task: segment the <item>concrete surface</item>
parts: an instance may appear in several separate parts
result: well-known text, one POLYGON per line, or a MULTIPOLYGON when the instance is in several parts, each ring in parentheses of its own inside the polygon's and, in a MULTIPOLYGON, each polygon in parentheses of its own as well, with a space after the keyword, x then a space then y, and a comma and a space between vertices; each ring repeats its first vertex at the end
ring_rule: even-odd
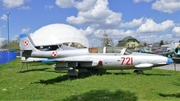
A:
POLYGON ((168 70, 173 70, 180 71, 180 64, 175 64, 176 66, 175 68, 174 64, 170 64, 172 65, 168 65, 159 67, 156 68, 168 70))

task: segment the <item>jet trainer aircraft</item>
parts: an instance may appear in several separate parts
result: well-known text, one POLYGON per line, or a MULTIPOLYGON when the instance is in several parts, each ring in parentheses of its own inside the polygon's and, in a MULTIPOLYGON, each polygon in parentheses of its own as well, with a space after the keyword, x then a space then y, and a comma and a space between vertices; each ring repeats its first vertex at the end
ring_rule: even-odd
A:
POLYGON ((99 51, 96 47, 92 52, 92 48, 76 49, 64 49, 65 46, 61 45, 58 45, 59 48, 55 50, 51 50, 51 49, 44 51, 36 49, 33 42, 29 36, 25 34, 21 34, 20 37, 20 49, 22 52, 22 57, 25 57, 25 62, 52 62, 56 64, 55 66, 55 70, 64 70, 64 69, 68 70, 68 75, 71 76, 78 76, 78 72, 76 70, 77 68, 79 72, 82 71, 86 71, 91 72, 89 71, 108 70, 120 70, 131 69, 135 69, 134 72, 136 73, 140 73, 143 71, 141 70, 151 69, 155 67, 172 64, 173 60, 169 58, 162 56, 153 54, 139 53, 131 52, 125 48, 116 50, 112 50, 108 54, 106 46, 102 51, 102 53, 99 53, 99 51), (112 51, 118 51, 118 53, 112 53, 112 51))

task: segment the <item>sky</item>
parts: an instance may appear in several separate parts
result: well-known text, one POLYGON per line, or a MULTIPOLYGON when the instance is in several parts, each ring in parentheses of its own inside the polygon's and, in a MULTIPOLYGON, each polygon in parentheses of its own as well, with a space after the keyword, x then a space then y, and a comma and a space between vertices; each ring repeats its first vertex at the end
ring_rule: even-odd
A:
POLYGON ((180 39, 180 0, 0 0, 0 41, 7 39, 8 33, 8 21, 9 23, 9 34, 10 40, 15 39, 21 34, 24 33, 29 34, 34 32, 40 28, 47 25, 57 23, 67 24, 72 26, 76 28, 86 36, 90 42, 91 46, 101 46, 101 41, 102 35, 105 33, 112 38, 114 44, 117 45, 118 41, 122 39, 127 36, 132 36, 142 42, 150 43, 159 42, 162 40, 165 42, 169 42, 173 41, 178 43, 180 39), (9 15, 9 22, 7 19, 9 15))

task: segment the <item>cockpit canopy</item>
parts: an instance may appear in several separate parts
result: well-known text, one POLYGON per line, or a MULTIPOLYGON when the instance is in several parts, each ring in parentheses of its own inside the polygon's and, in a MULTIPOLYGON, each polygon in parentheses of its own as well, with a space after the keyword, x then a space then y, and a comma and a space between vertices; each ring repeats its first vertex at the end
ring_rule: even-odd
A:
POLYGON ((131 54, 132 52, 131 50, 127 49, 124 50, 124 48, 121 47, 97 47, 97 48, 89 48, 89 53, 119 53, 119 54, 121 53, 121 54, 123 54, 123 55, 128 55, 131 54), (124 50, 124 51, 123 50, 124 50))

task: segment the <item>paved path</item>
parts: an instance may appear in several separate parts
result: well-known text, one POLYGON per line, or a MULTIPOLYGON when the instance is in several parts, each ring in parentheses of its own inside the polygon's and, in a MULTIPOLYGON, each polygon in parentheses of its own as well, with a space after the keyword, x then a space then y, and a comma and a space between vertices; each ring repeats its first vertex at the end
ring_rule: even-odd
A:
POLYGON ((177 70, 175 71, 180 71, 180 64, 176 64, 176 68, 174 67, 174 64, 170 64, 172 65, 168 65, 159 67, 157 68, 168 70, 175 70, 175 69, 177 70))

